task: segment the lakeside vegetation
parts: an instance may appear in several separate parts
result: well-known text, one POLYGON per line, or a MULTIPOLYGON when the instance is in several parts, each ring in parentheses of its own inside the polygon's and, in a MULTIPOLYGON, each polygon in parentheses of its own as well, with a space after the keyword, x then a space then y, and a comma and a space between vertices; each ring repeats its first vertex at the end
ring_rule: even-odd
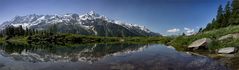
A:
POLYGON ((226 40, 220 41, 217 39, 220 38, 220 37, 228 34, 239 33, 239 26, 229 26, 229 27, 217 29, 218 30, 213 30, 202 32, 199 33, 194 35, 188 36, 180 36, 175 38, 169 42, 168 43, 168 44, 180 49, 183 50, 182 48, 184 48, 184 51, 186 47, 194 41, 202 38, 209 38, 213 40, 213 41, 209 48, 211 50, 213 50, 225 47, 238 46, 239 44, 239 39, 232 39, 230 38, 226 40))
POLYGON ((237 46, 239 41, 238 39, 229 39, 222 41, 220 41, 216 40, 222 36, 229 34, 238 33, 239 31, 239 26, 229 26, 229 27, 217 29, 217 30, 204 31, 194 35, 188 36, 183 35, 175 37, 165 36, 146 37, 107 37, 93 36, 89 36, 77 34, 56 33, 54 33, 49 32, 48 34, 47 31, 39 31, 32 33, 28 33, 32 35, 19 35, 9 36, 11 37, 10 39, 8 35, 4 35, 4 33, 0 38, 0 42, 8 41, 12 42, 29 43, 39 44, 44 42, 58 44, 67 44, 65 43, 72 44, 81 44, 100 43, 114 43, 118 42, 123 43, 144 43, 142 44, 151 43, 158 43, 172 46, 179 50, 186 50, 188 45, 192 43, 194 41, 198 39, 205 38, 209 38, 213 39, 213 42, 210 48, 208 49, 213 50, 224 47, 237 46), (46 33, 42 33, 42 32, 46 32, 46 33))
POLYGON ((207 28, 200 28, 198 33, 194 35, 188 36, 183 35, 181 36, 176 37, 169 42, 167 44, 171 45, 178 49, 183 50, 185 50, 189 44, 193 43, 192 42, 202 38, 209 38, 213 40, 213 41, 209 46, 209 50, 214 50, 214 51, 220 48, 227 47, 238 47, 239 43, 239 39, 231 39, 231 38, 221 41, 220 41, 217 39, 225 35, 239 33, 239 1, 237 0, 231 0, 233 1, 228 1, 224 8, 223 7, 221 4, 218 8, 216 17, 205 27, 207 28))
POLYGON ((16 27, 10 26, 1 32, 0 42, 8 41, 13 42, 31 43, 38 43, 45 42, 58 44, 67 43, 88 44, 86 43, 110 43, 114 42, 131 43, 162 43, 164 44, 170 41, 171 38, 169 37, 158 36, 150 37, 114 37, 106 37, 90 35, 82 35, 78 34, 66 33, 55 32, 55 31, 50 29, 48 30, 43 30, 39 31, 35 29, 27 29, 29 28, 23 29, 23 27, 22 26, 16 27))

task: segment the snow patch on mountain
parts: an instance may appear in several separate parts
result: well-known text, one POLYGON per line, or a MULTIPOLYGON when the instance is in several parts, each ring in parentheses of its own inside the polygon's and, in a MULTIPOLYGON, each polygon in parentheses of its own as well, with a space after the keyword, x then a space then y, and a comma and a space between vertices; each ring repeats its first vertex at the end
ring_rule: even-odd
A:
POLYGON ((136 24, 130 24, 125 22, 119 21, 115 21, 116 24, 121 25, 129 29, 130 28, 134 28, 132 27, 137 28, 138 28, 142 30, 147 32, 148 33, 152 32, 147 28, 145 26, 141 26, 136 24))
MULTIPOLYGON (((130 24, 125 22, 113 20, 106 17, 102 15, 100 15, 94 12, 95 11, 91 11, 87 13, 82 15, 76 14, 67 14, 60 16, 62 15, 38 15, 34 14, 25 16, 17 16, 11 20, 9 21, 7 21, 0 25, 1 29, 1 30, 10 25, 15 26, 20 26, 20 25, 24 28, 38 27, 42 27, 37 29, 44 29, 44 27, 55 24, 67 25, 71 25, 75 26, 77 24, 82 27, 86 30, 91 30, 87 32, 94 32, 95 35, 98 35, 99 33, 96 29, 95 25, 99 25, 101 24, 94 24, 97 23, 102 23, 101 25, 103 25, 107 26, 108 23, 113 24, 116 24, 125 28, 129 30, 134 30, 138 31, 139 32, 143 31, 147 33, 154 33, 144 26, 142 26, 135 24, 130 24), (107 23, 107 24, 102 24, 105 23, 107 23)), ((132 31, 134 32, 136 31, 132 31)))

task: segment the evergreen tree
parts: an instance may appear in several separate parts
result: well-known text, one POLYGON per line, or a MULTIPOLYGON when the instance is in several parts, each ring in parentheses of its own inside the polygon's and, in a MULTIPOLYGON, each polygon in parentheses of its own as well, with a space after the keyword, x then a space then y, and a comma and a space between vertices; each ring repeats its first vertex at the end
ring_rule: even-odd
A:
POLYGON ((58 29, 57 26, 57 24, 53 24, 53 25, 49 27, 49 31, 52 33, 56 33, 58 29))
POLYGON ((214 29, 219 28, 219 25, 216 19, 213 19, 211 23, 211 25, 208 30, 210 30, 214 29))
POLYGON ((219 7, 217 13, 216 19, 213 19, 211 24, 208 24, 206 28, 201 31, 206 31, 214 29, 216 29, 229 26, 232 25, 239 25, 239 0, 233 0, 231 4, 230 5, 230 1, 226 2, 228 3, 226 4, 224 9, 223 9, 221 4, 219 7))
POLYGON ((18 28, 17 26, 17 35, 21 36, 24 35, 25 31, 22 26, 21 24, 18 28))
POLYGON ((200 32, 198 33, 202 32, 203 29, 201 27, 198 32, 200 32))
POLYGON ((29 35, 29 29, 26 27, 25 35, 29 35))
POLYGON ((223 27, 229 26, 230 25, 229 20, 231 16, 232 12, 231 13, 231 8, 230 4, 231 6, 230 1, 228 1, 226 5, 224 10, 225 10, 224 18, 222 23, 224 24, 223 27))
POLYGON ((14 32, 14 27, 13 26, 9 26, 5 28, 5 35, 10 36, 14 36, 15 35, 14 32))
POLYGON ((186 36, 186 34, 184 33, 182 33, 182 36, 186 36))
POLYGON ((216 20, 217 24, 216 24, 215 28, 219 28, 224 26, 223 23, 224 18, 222 5, 220 5, 218 9, 217 14, 216 20))
POLYGON ((236 25, 238 25, 239 23, 239 1, 237 0, 233 0, 232 3, 232 14, 230 20, 229 20, 231 24, 236 25))
POLYGON ((232 9, 233 13, 239 13, 239 0, 233 0, 232 3, 232 9))

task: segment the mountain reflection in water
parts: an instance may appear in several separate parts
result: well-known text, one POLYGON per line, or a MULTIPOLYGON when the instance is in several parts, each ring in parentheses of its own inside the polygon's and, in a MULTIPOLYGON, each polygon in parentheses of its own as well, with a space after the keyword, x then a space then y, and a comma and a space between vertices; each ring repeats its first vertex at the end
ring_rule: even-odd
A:
POLYGON ((0 54, 0 70, 39 70, 80 70, 78 69, 87 70, 141 70, 139 69, 146 70, 190 70, 194 69, 195 70, 228 70, 224 65, 220 63, 215 60, 205 57, 197 56, 193 56, 189 54, 181 52, 176 51, 176 50, 166 46, 158 44, 125 44, 120 43, 112 44, 66 44, 62 45, 46 44, 38 44, 40 45, 32 44, 27 44, 7 43, 3 43, 0 48, 1 49, 0 54))

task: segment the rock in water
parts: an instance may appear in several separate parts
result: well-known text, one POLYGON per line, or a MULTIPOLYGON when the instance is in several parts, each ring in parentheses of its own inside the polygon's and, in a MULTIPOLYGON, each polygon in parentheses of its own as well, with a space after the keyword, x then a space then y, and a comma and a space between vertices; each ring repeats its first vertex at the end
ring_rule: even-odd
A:
POLYGON ((209 38, 204 38, 197 40, 193 42, 193 43, 188 46, 189 49, 195 49, 204 48, 208 48, 208 45, 213 41, 209 38))
POLYGON ((233 47, 229 47, 225 48, 219 49, 218 53, 224 54, 228 54, 235 53, 237 50, 237 48, 233 47))

